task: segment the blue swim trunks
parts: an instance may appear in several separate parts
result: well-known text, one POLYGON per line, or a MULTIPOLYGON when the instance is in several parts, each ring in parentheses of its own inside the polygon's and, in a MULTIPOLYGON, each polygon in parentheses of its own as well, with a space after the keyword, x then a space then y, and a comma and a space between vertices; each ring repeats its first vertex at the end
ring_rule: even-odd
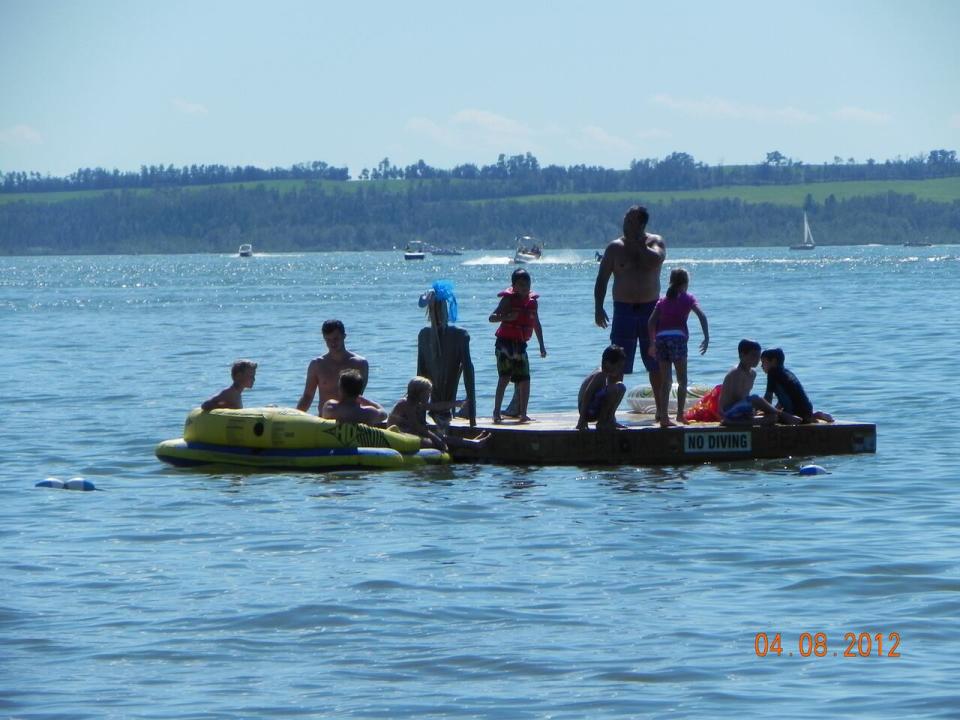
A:
POLYGON ((658 370, 659 365, 657 360, 649 356, 648 351, 649 344, 648 321, 656 305, 656 301, 634 304, 615 301, 613 305, 613 317, 610 338, 612 343, 618 345, 624 349, 626 357, 624 373, 628 374, 633 372, 638 343, 642 361, 648 372, 654 372, 658 370))
POLYGON ((738 401, 721 413, 725 420, 742 421, 752 420, 754 413, 754 408, 751 399, 758 396, 750 396, 738 401))

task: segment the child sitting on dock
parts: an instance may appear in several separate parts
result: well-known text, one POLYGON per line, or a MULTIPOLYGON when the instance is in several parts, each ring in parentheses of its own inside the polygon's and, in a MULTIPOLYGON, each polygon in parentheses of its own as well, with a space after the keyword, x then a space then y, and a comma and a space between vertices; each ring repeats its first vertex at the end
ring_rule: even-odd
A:
POLYGON ((739 364, 728 372, 723 381, 719 402, 721 423, 727 425, 752 425, 755 420, 755 414, 758 410, 764 414, 760 424, 775 424, 778 420, 786 424, 799 424, 800 418, 786 411, 777 409, 762 397, 750 394, 756 378, 755 367, 760 363, 761 346, 755 341, 744 339, 738 344, 739 364))
POLYGON ((671 366, 676 369, 677 385, 677 422, 685 423, 684 414, 687 391, 687 363, 689 334, 687 320, 691 311, 698 317, 703 334, 703 339, 700 344, 700 354, 704 354, 709 344, 709 335, 707 319, 693 295, 687 292, 689 284, 689 274, 684 268, 677 268, 671 271, 669 287, 665 296, 658 301, 648 321, 649 346, 648 353, 651 357, 656 357, 660 365, 660 387, 653 390, 661 395, 657 407, 662 408, 660 427, 668 427, 676 424, 669 419, 667 409, 672 380, 671 366))
POLYGON ((450 447, 484 447, 491 434, 483 432, 471 439, 459 437, 431 430, 426 423, 426 413, 451 410, 462 405, 464 401, 429 402, 433 386, 430 380, 419 375, 409 381, 406 396, 397 402, 390 414, 388 424, 397 426, 400 431, 419 436, 421 440, 421 447, 434 448, 445 451, 450 447))
POLYGON ((494 423, 502 422, 501 407, 506 386, 511 382, 516 383, 517 409, 520 424, 531 420, 527 413, 530 389, 529 359, 527 353, 527 343, 534 333, 537 337, 541 357, 547 357, 538 312, 537 294, 530 292, 531 280, 529 273, 520 267, 511 274, 511 286, 498 294, 501 299, 496 309, 489 317, 489 322, 499 322, 500 326, 496 332, 495 351, 498 375, 498 381, 492 418, 494 423))
POLYGON ((344 369, 338 376, 338 398, 326 401, 321 410, 321 417, 335 420, 339 423, 361 423, 372 426, 376 426, 386 420, 387 414, 383 407, 377 403, 361 396, 364 385, 364 378, 358 369, 344 369))
POLYGON ((776 395, 777 401, 777 407, 797 416, 806 424, 815 423, 821 420, 828 423, 834 422, 834 418, 830 414, 814 410, 811 402, 802 385, 794 373, 784 367, 785 354, 781 348, 770 348, 762 351, 760 356, 762 368, 767 375, 767 383, 764 399, 770 403, 776 395))
POLYGON ((579 418, 576 430, 587 430, 589 422, 596 421, 596 430, 605 431, 624 427, 616 422, 616 411, 625 393, 623 379, 626 356, 624 349, 616 345, 610 345, 603 352, 600 367, 585 378, 578 393, 578 404, 579 418))
POLYGON ((216 409, 243 409, 242 394, 244 389, 252 388, 255 382, 257 363, 247 360, 237 360, 231 367, 232 384, 201 404, 201 409, 206 412, 216 409))

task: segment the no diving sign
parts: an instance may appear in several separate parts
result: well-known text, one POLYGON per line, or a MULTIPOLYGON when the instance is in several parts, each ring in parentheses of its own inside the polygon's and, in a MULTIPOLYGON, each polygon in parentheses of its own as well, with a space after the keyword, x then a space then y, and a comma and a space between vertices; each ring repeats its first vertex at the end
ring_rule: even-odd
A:
POLYGON ((727 432, 709 431, 685 432, 684 449, 685 454, 710 453, 727 453, 736 454, 749 453, 752 448, 751 440, 752 434, 748 431, 727 432))

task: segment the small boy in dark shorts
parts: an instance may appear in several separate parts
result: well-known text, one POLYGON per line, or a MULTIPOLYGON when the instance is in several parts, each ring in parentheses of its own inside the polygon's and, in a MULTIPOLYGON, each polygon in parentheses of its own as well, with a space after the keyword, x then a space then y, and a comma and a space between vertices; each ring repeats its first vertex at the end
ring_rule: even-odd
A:
POLYGON ((771 403, 775 395, 777 399, 777 407, 800 418, 803 423, 815 423, 821 420, 830 424, 835 420, 830 414, 814 410, 811 402, 802 385, 794 373, 784 367, 785 355, 781 348, 771 348, 762 351, 760 356, 762 369, 767 375, 767 382, 764 399, 771 403))
POLYGON ((493 416, 493 423, 502 423, 501 405, 507 384, 513 381, 516 385, 517 410, 521 424, 531 420, 527 414, 530 389, 529 361, 526 350, 529 339, 535 333, 539 344, 541 357, 547 357, 538 312, 537 294, 530 292, 531 278, 526 270, 519 268, 512 273, 511 286, 497 294, 501 299, 496 309, 489 317, 489 322, 499 322, 500 326, 496 332, 495 352, 497 363, 498 379, 493 416))
POLYGON ((231 370, 232 384, 201 404, 201 409, 206 412, 216 409, 243 409, 242 394, 244 389, 252 388, 256 378, 257 363, 247 360, 239 360, 233 363, 231 370))
POLYGON ((611 345, 604 350, 600 367, 585 378, 578 393, 578 404, 579 418, 576 428, 580 430, 587 430, 589 422, 596 421, 596 429, 602 431, 623 427, 616 422, 616 411, 625 393, 623 379, 626 356, 624 349, 616 345, 611 345))

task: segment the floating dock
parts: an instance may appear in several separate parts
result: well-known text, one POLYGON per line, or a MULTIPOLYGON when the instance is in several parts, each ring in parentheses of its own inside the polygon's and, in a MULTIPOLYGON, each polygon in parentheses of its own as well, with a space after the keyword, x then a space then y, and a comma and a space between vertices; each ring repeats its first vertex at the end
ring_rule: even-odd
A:
POLYGON ((844 421, 791 426, 781 425, 728 427, 715 423, 694 423, 661 429, 651 415, 618 412, 618 421, 628 427, 610 432, 598 432, 592 427, 584 431, 575 430, 579 416, 574 412, 538 414, 532 422, 521 424, 507 417, 502 424, 494 424, 490 418, 478 418, 477 427, 472 429, 464 419, 455 419, 449 433, 462 437, 474 437, 480 429, 492 435, 483 448, 470 447, 450 449, 455 460, 485 463, 526 465, 618 465, 628 466, 696 464, 708 462, 871 453, 876 452, 876 425, 871 423, 844 421))

